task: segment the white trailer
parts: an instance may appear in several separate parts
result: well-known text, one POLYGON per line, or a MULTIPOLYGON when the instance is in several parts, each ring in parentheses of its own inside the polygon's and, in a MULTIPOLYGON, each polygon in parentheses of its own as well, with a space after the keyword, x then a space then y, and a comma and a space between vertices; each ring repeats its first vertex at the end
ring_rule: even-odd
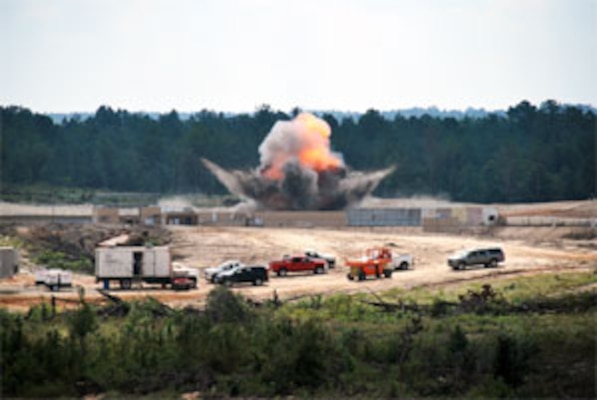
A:
POLYGON ((62 269, 57 268, 47 269, 42 267, 37 269, 34 274, 35 278, 35 285, 44 285, 48 287, 51 291, 57 291, 64 287, 72 287, 72 272, 62 269))
POLYGON ((44 284, 52 291, 57 291, 64 287, 72 287, 72 272, 67 270, 59 269, 48 269, 46 275, 44 284))
POLYGON ((95 273, 97 281, 103 281, 105 289, 109 289, 109 283, 113 280, 119 282, 121 288, 129 290, 134 282, 143 282, 157 284, 171 284, 173 276, 169 248, 165 246, 155 247, 145 247, 141 246, 129 247, 117 247, 101 248, 96 249, 95 260, 95 273))

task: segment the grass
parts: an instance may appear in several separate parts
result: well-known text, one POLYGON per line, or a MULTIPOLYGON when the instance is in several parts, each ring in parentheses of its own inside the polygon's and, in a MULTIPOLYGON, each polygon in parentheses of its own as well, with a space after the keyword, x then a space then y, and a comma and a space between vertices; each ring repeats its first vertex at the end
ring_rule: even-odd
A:
POLYGON ((370 294, 318 296, 279 306, 267 303, 253 309, 239 296, 219 287, 209 296, 205 311, 167 309, 154 299, 127 303, 126 312, 113 317, 103 309, 94 308, 91 316, 87 306, 49 318, 42 305, 33 309, 26 318, 10 317, 0 309, 0 320, 7 331, 0 331, 8 359, 19 360, 17 370, 10 364, 2 364, 12 391, 6 395, 32 396, 79 395, 105 392, 109 398, 131 395, 152 398, 175 397, 181 393, 198 391, 208 398, 236 397, 373 398, 429 397, 436 398, 595 398, 595 302, 580 308, 577 299, 595 295, 579 289, 595 283, 595 273, 575 273, 526 277, 494 283, 491 288, 495 294, 485 300, 491 307, 469 307, 470 294, 489 293, 477 283, 446 289, 420 289, 410 292, 393 290, 379 295, 388 302, 402 300, 406 308, 386 309, 366 303, 378 299, 370 294), (440 315, 432 313, 438 300, 459 303, 440 315), (39 366, 60 364, 68 371, 69 365, 78 365, 75 379, 61 369, 49 370, 39 366), (540 304, 543 308, 519 308, 523 304, 540 304), (22 336, 19 349, 8 345, 22 336), (57 345, 62 352, 52 351, 57 345))
POLYGON ((45 249, 35 255, 34 260, 36 264, 43 265, 49 269, 54 268, 58 268, 72 271, 82 273, 92 274, 94 270, 93 262, 89 259, 84 257, 75 257, 63 252, 45 249))
POLYGON ((94 197, 96 191, 92 189, 63 187, 38 184, 40 185, 4 185, 0 193, 0 200, 10 202, 19 203, 68 204, 78 204, 90 202, 94 197))
MULTIPOLYGON (((591 284, 597 283, 597 270, 592 272, 577 272, 553 274, 542 274, 529 277, 520 277, 504 279, 490 283, 493 288, 504 296, 505 300, 516 303, 532 298, 557 296, 591 284)), ((446 288, 416 288, 410 291, 406 291, 402 289, 393 289, 379 294, 383 299, 390 301, 400 299, 406 302, 410 301, 422 304, 430 304, 437 299, 448 301, 457 301, 459 295, 470 290, 475 291, 481 290, 483 285, 488 282, 477 282, 451 286, 446 288)))
POLYGON ((0 247, 9 247, 20 248, 25 246, 25 243, 21 240, 13 235, 9 236, 1 235, 0 233, 0 247))

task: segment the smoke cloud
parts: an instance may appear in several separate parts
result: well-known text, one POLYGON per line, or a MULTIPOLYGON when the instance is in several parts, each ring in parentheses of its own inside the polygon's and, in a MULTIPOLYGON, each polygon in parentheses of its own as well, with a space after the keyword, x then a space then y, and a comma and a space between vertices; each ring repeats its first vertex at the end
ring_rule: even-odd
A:
POLYGON ((394 171, 394 167, 368 173, 348 170, 341 154, 331 151, 330 146, 331 130, 327 122, 307 113, 302 113, 290 121, 280 121, 276 122, 258 149, 260 154, 260 166, 254 170, 227 170, 206 159, 202 159, 203 163, 230 192, 244 199, 254 201, 259 207, 274 210, 332 210, 343 209, 359 202, 374 191, 382 179, 394 171))

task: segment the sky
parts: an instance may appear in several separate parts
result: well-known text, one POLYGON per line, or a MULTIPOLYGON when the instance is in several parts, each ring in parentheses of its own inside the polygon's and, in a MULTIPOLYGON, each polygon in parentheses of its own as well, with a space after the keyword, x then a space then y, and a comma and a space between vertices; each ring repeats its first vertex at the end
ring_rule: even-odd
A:
POLYGON ((265 104, 284 112, 296 107, 308 110, 364 111, 371 108, 386 110, 435 106, 442 109, 484 108, 488 110, 506 109, 526 99, 536 105, 550 98, 562 103, 597 105, 597 0, 195 0, 0 0, 0 105, 18 105, 40 112, 92 112, 102 105, 134 111, 191 112, 205 109, 227 112, 251 112, 265 104))

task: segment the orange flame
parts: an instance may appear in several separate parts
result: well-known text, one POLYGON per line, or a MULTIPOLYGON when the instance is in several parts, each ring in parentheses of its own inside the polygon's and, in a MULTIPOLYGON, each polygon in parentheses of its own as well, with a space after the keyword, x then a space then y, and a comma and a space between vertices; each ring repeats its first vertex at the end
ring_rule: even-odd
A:
POLYGON ((272 163, 262 174, 267 177, 274 180, 281 180, 284 175, 282 168, 286 162, 293 158, 297 159, 302 166, 319 172, 342 167, 343 163, 342 159, 331 151, 330 144, 331 129, 327 122, 309 113, 301 113, 290 122, 293 127, 292 131, 298 141, 299 145, 294 154, 288 153, 276 154, 272 163))

